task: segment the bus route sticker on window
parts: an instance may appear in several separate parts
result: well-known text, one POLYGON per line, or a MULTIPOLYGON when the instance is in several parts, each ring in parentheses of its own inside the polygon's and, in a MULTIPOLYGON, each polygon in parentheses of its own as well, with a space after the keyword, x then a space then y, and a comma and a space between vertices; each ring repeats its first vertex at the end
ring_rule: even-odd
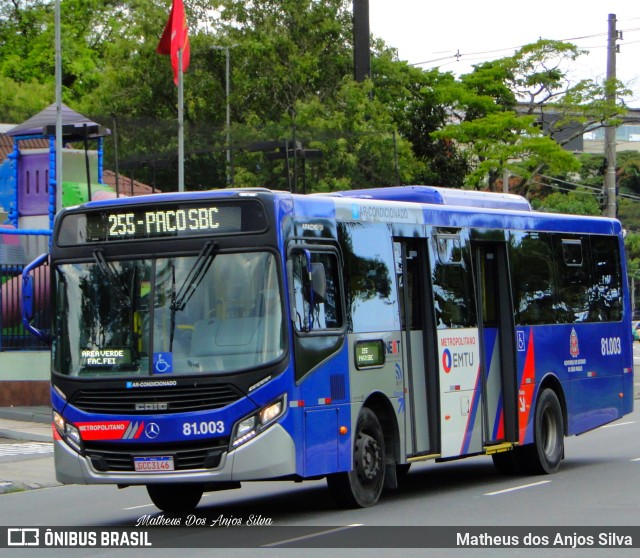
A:
POLYGON ((154 374, 169 374, 173 372, 173 354, 170 352, 155 352, 153 358, 153 370, 154 374))
POLYGON ((81 355, 83 366, 88 367, 97 367, 114 366, 131 363, 131 354, 129 349, 117 348, 111 348, 107 349, 85 349, 81 351, 81 355))

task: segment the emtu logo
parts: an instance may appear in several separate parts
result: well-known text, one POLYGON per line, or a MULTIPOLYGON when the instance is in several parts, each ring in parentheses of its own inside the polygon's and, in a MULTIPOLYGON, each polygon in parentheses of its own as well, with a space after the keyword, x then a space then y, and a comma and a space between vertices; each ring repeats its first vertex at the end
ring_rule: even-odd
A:
POLYGON ((445 349, 442 355, 442 363, 445 373, 450 373, 452 368, 452 357, 451 353, 449 349, 445 349))

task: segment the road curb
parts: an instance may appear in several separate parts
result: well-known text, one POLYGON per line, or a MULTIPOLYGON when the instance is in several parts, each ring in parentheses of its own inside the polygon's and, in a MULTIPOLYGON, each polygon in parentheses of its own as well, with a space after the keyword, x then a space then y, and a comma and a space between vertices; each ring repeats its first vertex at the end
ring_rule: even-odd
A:
POLYGON ((22 441, 46 442, 51 443, 52 441, 52 436, 50 435, 39 434, 34 432, 27 432, 11 429, 0 428, 0 438, 4 438, 13 440, 22 441))
POLYGON ((7 481, 0 481, 0 495, 22 492, 38 489, 47 488, 58 487, 63 485, 60 483, 45 483, 41 484, 37 483, 27 483, 7 481))

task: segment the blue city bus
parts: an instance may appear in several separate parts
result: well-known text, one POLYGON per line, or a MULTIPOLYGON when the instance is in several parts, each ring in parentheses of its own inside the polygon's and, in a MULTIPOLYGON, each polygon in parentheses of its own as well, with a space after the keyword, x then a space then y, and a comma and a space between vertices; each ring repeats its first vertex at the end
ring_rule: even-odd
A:
POLYGON ((633 410, 633 368, 630 309, 621 224, 613 219, 537 213, 519 196, 410 185, 305 196, 259 188, 164 194, 94 202, 63 210, 56 218, 49 258, 54 319, 52 325, 52 397, 56 476, 62 483, 145 485, 155 506, 166 511, 186 511, 198 505, 203 492, 237 487, 244 481, 326 479, 331 495, 344 507, 366 507, 376 504, 383 489, 394 489, 413 462, 489 455, 502 473, 554 473, 564 457, 564 439, 614 421, 633 410))

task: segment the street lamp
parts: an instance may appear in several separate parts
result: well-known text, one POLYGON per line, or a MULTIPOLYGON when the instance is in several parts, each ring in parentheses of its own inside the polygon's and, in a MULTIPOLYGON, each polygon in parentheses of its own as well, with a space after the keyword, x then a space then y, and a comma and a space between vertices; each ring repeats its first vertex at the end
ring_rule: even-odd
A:
POLYGON ((213 50, 225 50, 225 60, 226 64, 225 71, 225 83, 226 105, 226 141, 227 147, 226 154, 227 168, 226 166, 227 186, 232 186, 233 178, 231 174, 231 156, 230 133, 230 49, 239 46, 235 44, 228 46, 211 46, 213 50))

